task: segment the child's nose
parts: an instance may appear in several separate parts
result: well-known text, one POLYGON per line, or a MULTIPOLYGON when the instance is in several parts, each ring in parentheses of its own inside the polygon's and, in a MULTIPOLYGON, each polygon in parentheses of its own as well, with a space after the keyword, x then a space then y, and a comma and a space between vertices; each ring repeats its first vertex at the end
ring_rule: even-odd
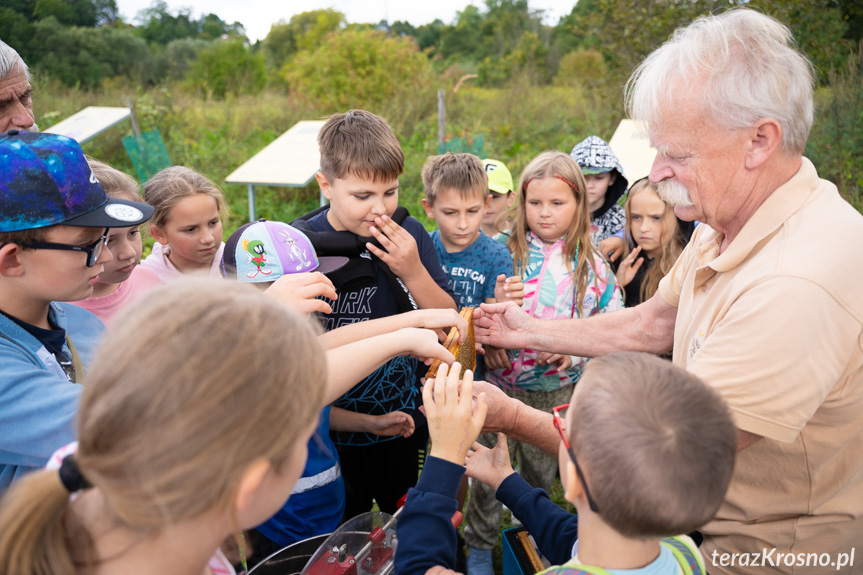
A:
POLYGON ((129 242, 125 242, 116 248, 114 256, 121 260, 129 260, 135 258, 136 253, 133 247, 129 242))
POLYGON ((376 215, 384 215, 386 212, 386 207, 382 198, 374 202, 371 212, 376 215))
POLYGON ((95 264, 96 265, 108 263, 114 259, 114 257, 107 245, 104 245, 102 249, 101 253, 95 264))

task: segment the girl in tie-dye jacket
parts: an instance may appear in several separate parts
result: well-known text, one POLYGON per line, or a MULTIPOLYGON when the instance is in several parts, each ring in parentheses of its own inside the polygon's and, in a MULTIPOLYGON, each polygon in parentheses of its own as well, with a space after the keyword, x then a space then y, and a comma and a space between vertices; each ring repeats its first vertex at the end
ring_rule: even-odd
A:
MULTIPOLYGON (((557 152, 545 152, 532 161, 523 172, 518 187, 519 199, 511 214, 514 225, 504 241, 512 254, 516 273, 522 276, 526 287, 523 309, 532 315, 543 319, 582 317, 623 308, 622 295, 611 269, 591 243, 591 223, 585 181, 579 167, 569 155, 557 152)), ((505 393, 532 407, 549 412, 556 405, 567 403, 586 359, 545 353, 535 350, 509 350, 508 355, 511 365, 508 369, 489 370, 486 379, 504 389, 505 393)), ((465 539, 473 557, 479 557, 493 547, 499 536, 501 507, 491 489, 479 483, 473 483, 467 506, 465 539)), ((528 444, 509 440, 510 453, 517 458, 519 472, 532 486, 549 490, 557 469, 557 459, 528 444)), ((495 446, 496 436, 483 433, 477 440, 488 447, 495 446)))
MULTIPOLYGON (((522 308, 534 317, 545 319, 566 319, 617 310, 623 307, 623 298, 612 270, 590 242, 591 226, 585 183, 579 168, 566 154, 547 152, 537 157, 525 170, 521 183, 521 197, 516 207, 515 224, 509 235, 502 237, 512 253, 517 272, 525 282, 525 296, 522 308)), ((586 358, 552 355, 536 350, 509 350, 511 368, 490 372, 488 380, 507 390, 527 392, 548 392, 571 386, 578 381, 586 358)))

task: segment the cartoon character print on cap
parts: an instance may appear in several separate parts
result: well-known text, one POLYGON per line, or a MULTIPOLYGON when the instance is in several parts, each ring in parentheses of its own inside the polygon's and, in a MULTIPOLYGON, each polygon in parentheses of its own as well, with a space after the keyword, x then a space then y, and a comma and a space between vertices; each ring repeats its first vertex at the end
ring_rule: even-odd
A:
POLYGON ((251 263, 257 268, 246 272, 249 279, 256 277, 260 273, 263 275, 270 275, 273 271, 267 268, 268 263, 265 257, 267 253, 263 242, 256 240, 243 240, 242 243, 243 248, 248 254, 247 264, 251 263))
POLYGON ((295 271, 301 271, 305 268, 309 268, 313 263, 307 259, 307 254, 296 242, 296 241, 287 229, 281 229, 278 234, 284 238, 284 242, 289 248, 289 255, 292 261, 296 261, 297 265, 295 271))

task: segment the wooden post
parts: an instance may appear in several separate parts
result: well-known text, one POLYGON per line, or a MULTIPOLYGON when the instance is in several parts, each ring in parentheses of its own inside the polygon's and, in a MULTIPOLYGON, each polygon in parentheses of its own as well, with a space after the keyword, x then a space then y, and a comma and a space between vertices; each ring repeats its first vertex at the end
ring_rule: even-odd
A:
POLYGON ((445 143, 446 139, 446 119, 444 97, 445 91, 441 89, 437 91, 438 101, 438 123, 439 151, 445 143))

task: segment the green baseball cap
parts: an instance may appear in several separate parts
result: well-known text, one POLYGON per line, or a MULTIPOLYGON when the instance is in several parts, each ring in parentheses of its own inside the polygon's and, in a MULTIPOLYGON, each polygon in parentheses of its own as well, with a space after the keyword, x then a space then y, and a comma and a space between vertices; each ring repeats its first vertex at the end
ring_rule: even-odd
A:
POLYGON ((488 179, 488 186, 491 191, 501 194, 507 194, 513 190, 513 181, 511 173, 503 163, 497 160, 491 159, 484 159, 482 163, 486 171, 488 179))

